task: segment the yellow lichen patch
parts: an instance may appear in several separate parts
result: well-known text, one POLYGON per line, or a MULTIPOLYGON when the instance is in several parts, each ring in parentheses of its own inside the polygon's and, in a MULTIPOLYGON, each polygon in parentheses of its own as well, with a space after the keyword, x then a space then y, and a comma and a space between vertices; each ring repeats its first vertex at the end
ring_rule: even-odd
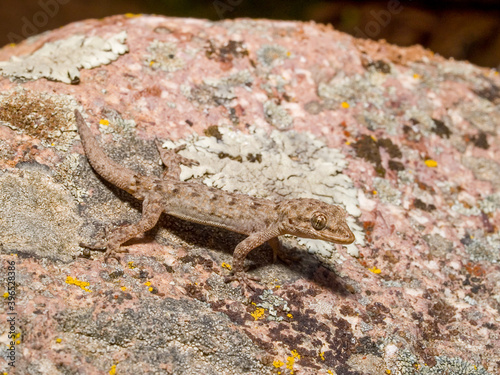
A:
POLYGON ((301 358, 297 351, 296 350, 292 350, 291 353, 292 355, 288 357, 287 358, 286 367, 289 371, 290 369, 290 374, 294 374, 294 370, 293 368, 295 361, 301 358))
POLYGON ((341 103, 341 107, 345 109, 346 109, 350 107, 349 103, 344 101, 344 102, 341 103))
POLYGON ((82 281, 77 279, 70 276, 67 276, 66 281, 67 284, 79 286, 82 290, 89 292, 93 292, 85 287, 87 287, 91 284, 88 282, 82 281))
POLYGON ((126 13, 125 12, 125 17, 128 18, 132 18, 141 17, 142 15, 142 14, 126 13))
POLYGON ((372 272, 372 273, 379 274, 381 273, 381 269, 380 269, 375 266, 374 266, 368 270, 372 272))
POLYGON ((127 289, 127 287, 123 286, 121 288, 122 291, 126 291, 127 289))
POLYGON ((109 375, 115 375, 116 373, 116 365, 112 365, 110 371, 109 370, 109 375))
POLYGON ((223 268, 227 268, 225 269, 231 270, 232 268, 232 266, 231 265, 224 262, 223 262, 221 266, 223 268))
POLYGON ((432 167, 437 167, 438 164, 437 161, 430 159, 426 159, 424 163, 425 163, 427 167, 429 167, 434 168, 432 167))
POLYGON ((9 293, 7 292, 6 291, 3 295, 3 296, 5 299, 9 297, 9 293))
POLYGON ((327 370, 327 372, 328 374, 333 375, 333 372, 331 370, 327 370))
POLYGON ((61 338, 57 338, 56 341, 57 343, 61 343, 62 341, 62 339, 61 338))
POLYGON ((320 358, 324 361, 325 360, 324 356, 324 352, 320 352, 319 354, 320 358))
POLYGON ((99 123, 100 125, 109 126, 109 121, 106 119, 101 119, 99 123))
POLYGON ((254 312, 250 314, 256 320, 257 320, 263 317, 265 313, 265 310, 266 309, 258 307, 254 312))
POLYGON ((385 370, 386 374, 391 374, 391 370, 387 369, 385 370))
POLYGON ((416 73, 414 74, 413 75, 414 80, 415 79, 419 79, 420 77, 420 75, 416 73))
POLYGON ((288 318, 293 319, 293 315, 290 313, 288 313, 287 316, 288 318))
POLYGON ((129 269, 133 269, 136 268, 131 260, 127 265, 129 269))

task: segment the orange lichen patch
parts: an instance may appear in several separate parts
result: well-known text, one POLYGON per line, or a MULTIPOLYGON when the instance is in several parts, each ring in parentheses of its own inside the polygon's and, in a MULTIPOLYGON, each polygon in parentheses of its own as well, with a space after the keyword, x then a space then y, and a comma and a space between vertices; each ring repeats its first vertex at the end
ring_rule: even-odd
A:
POLYGON ((467 263, 464 267, 471 275, 481 277, 485 276, 485 270, 478 264, 467 263))
POLYGON ((285 363, 279 360, 275 360, 273 361, 273 365, 275 368, 279 368, 283 366, 284 364, 285 363))
POLYGON ((265 313, 265 310, 266 309, 258 307, 253 313, 249 314, 256 320, 263 318, 263 317, 265 313))
POLYGON ((361 52, 366 53, 372 60, 377 61, 377 60, 388 61, 398 64, 405 65, 414 61, 418 61, 427 58, 431 61, 443 61, 444 59, 439 56, 435 56, 431 51, 426 49, 419 45, 408 47, 399 47, 388 43, 384 40, 380 40, 376 42, 368 39, 359 38, 354 40, 353 42, 361 52))
POLYGON ((71 123, 68 119, 64 101, 61 97, 45 95, 27 90, 14 91, 3 97, 0 106, 0 120, 8 123, 26 134, 39 139, 44 139, 50 142, 54 141, 56 137, 60 136, 61 131, 67 130, 71 123))
POLYGON ((295 373, 293 368, 294 366, 295 361, 301 358, 301 357, 296 350, 292 350, 291 352, 291 356, 287 357, 286 367, 289 371, 290 369, 290 374, 294 374, 295 373))
POLYGON ((66 281, 67 284, 79 286, 82 290, 89 292, 93 292, 85 287, 87 287, 91 284, 88 282, 82 281, 77 279, 70 276, 67 276, 66 281))

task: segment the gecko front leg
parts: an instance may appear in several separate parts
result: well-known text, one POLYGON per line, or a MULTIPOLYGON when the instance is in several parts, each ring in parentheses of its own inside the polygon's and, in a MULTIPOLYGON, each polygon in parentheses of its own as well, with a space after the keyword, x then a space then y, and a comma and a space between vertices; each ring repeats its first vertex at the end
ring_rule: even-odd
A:
POLYGON ((259 277, 252 277, 247 275, 244 270, 244 261, 246 257, 251 251, 265 242, 269 240, 274 252, 274 246, 276 245, 277 237, 282 233, 278 228, 273 226, 263 231, 251 234, 237 245, 233 254, 233 274, 225 278, 226 283, 235 280, 245 284, 252 289, 254 289, 251 281, 259 281, 259 277))
POLYGON ((178 152, 186 148, 185 144, 179 146, 174 149, 163 149, 156 138, 155 143, 160 154, 160 157, 166 169, 165 170, 162 177, 164 178, 171 178, 176 180, 180 179, 181 168, 180 167, 181 164, 189 167, 195 165, 199 165, 199 162, 192 159, 186 158, 178 154, 178 152))

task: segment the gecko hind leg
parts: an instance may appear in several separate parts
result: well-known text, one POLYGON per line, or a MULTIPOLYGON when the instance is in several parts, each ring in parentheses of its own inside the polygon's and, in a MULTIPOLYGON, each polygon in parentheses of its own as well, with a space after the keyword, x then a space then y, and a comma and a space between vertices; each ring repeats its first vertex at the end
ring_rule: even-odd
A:
POLYGON ((129 250, 120 248, 121 245, 131 239, 153 228, 158 221, 163 210, 161 203, 161 197, 156 195, 151 194, 144 199, 142 211, 142 216, 139 222, 123 227, 117 229, 111 233, 104 246, 83 246, 92 250, 101 251, 105 251, 104 257, 106 262, 111 258, 116 258, 120 263, 120 257, 116 254, 127 252, 129 250))
POLYGON ((166 149, 162 148, 158 140, 159 139, 155 139, 155 143, 159 152, 162 161, 166 169, 165 170, 162 177, 165 178, 172 178, 178 180, 180 179, 180 174, 181 172, 180 165, 191 166, 199 165, 198 161, 188 158, 182 156, 177 153, 186 148, 185 144, 179 146, 174 149, 166 149))

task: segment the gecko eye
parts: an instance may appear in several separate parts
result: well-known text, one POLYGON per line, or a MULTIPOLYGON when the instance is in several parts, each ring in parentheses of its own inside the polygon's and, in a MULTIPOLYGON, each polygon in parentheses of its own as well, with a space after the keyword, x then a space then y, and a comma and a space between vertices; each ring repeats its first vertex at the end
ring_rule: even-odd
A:
POLYGON ((323 214, 319 213, 315 213, 312 217, 311 219, 311 223, 314 229, 319 231, 325 228, 327 223, 327 217, 323 214))

